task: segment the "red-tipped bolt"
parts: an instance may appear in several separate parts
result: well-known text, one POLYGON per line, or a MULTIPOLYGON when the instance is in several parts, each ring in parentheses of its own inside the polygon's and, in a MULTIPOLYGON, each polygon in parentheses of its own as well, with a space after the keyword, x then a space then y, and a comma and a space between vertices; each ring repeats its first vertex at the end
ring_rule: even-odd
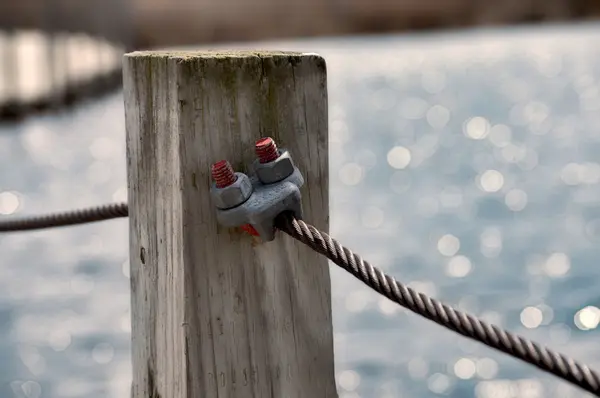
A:
POLYGON ((255 142, 255 150, 258 157, 260 163, 267 163, 275 160, 279 157, 279 153, 276 146, 275 142, 272 138, 268 137, 264 137, 255 142))
POLYGON ((237 179, 237 178, 231 165, 227 160, 221 160, 221 161, 214 163, 211 168, 211 174, 215 182, 217 188, 223 188, 228 186, 234 183, 237 179))

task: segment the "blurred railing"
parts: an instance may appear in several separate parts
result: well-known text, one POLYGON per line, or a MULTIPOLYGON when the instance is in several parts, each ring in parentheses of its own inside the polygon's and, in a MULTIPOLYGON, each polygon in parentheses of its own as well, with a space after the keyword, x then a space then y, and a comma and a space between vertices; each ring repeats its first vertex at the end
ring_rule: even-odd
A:
POLYGON ((130 4, 129 0, 14 0, 0 2, 0 120, 17 119, 36 111, 61 108, 83 98, 95 97, 120 86, 121 80, 121 57, 124 51, 132 47, 130 4))
POLYGON ((35 111, 67 105, 78 99, 97 95, 118 87, 121 79, 120 59, 123 51, 141 47, 160 47, 217 42, 307 36, 338 35, 476 26, 589 19, 600 15, 600 0, 295 0, 1 0, 0 5, 0 120, 20 117, 35 111))
POLYGON ((220 41, 233 41, 306 36, 339 35, 458 28, 485 25, 501 25, 579 20, 598 17, 600 13, 600 0, 282 0, 131 0, 135 11, 135 30, 137 42, 143 46, 163 46, 184 45, 220 41))

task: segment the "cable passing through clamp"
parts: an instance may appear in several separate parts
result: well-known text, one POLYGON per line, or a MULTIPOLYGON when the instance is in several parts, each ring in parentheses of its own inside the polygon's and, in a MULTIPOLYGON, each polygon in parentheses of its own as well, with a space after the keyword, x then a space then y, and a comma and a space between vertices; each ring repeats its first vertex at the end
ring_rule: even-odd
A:
POLYGON ((248 232, 259 237, 264 241, 272 241, 275 237, 275 218, 283 212, 289 211, 298 219, 302 219, 302 210, 300 189, 304 183, 303 175, 295 165, 289 152, 284 149, 278 149, 272 138, 266 137, 256 141, 255 148, 257 158, 252 165, 253 175, 249 176, 243 173, 234 171, 229 162, 222 160, 212 165, 211 173, 214 181, 210 190, 212 200, 217 210, 217 219, 220 224, 227 227, 241 227, 248 232))

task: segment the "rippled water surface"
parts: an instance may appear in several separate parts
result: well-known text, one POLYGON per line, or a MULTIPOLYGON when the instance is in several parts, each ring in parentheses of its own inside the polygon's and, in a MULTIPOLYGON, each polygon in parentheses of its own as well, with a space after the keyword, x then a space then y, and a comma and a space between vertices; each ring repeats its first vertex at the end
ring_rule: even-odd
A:
MULTIPOLYGON (((322 53, 327 59, 329 75, 332 234, 378 266, 417 289, 600 368, 600 348, 597 327, 600 320, 600 267, 596 264, 600 250, 600 46, 600 25, 581 26, 355 39, 269 44, 280 49, 300 49, 322 53)), ((121 220, 74 228, 0 236, 0 397, 124 397, 129 395, 130 338, 127 221, 121 220)), ((462 398, 581 398, 584 394, 507 357, 447 332, 377 296, 344 272, 332 266, 333 300, 337 378, 341 398, 413 398, 444 396, 462 398)), ((18 126, 0 127, 0 217, 67 209, 126 199, 125 154, 122 97, 119 93, 57 116, 36 117, 18 126)))

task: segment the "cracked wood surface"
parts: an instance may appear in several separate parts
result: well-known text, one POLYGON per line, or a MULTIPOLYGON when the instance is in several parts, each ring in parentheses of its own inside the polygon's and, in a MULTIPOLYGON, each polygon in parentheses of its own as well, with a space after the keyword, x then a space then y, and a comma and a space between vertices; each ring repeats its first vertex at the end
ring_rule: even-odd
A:
POLYGON ((124 84, 130 217, 130 239, 133 379, 132 396, 136 398, 211 398, 338 397, 335 389, 329 267, 327 260, 280 232, 274 242, 263 244, 238 229, 219 227, 209 195, 210 164, 225 157, 238 171, 244 171, 254 158, 253 144, 260 136, 273 136, 281 147, 289 149, 307 182, 302 189, 305 217, 319 229, 328 230, 328 122, 325 60, 314 54, 267 52, 177 52, 135 52, 124 57, 124 84))

